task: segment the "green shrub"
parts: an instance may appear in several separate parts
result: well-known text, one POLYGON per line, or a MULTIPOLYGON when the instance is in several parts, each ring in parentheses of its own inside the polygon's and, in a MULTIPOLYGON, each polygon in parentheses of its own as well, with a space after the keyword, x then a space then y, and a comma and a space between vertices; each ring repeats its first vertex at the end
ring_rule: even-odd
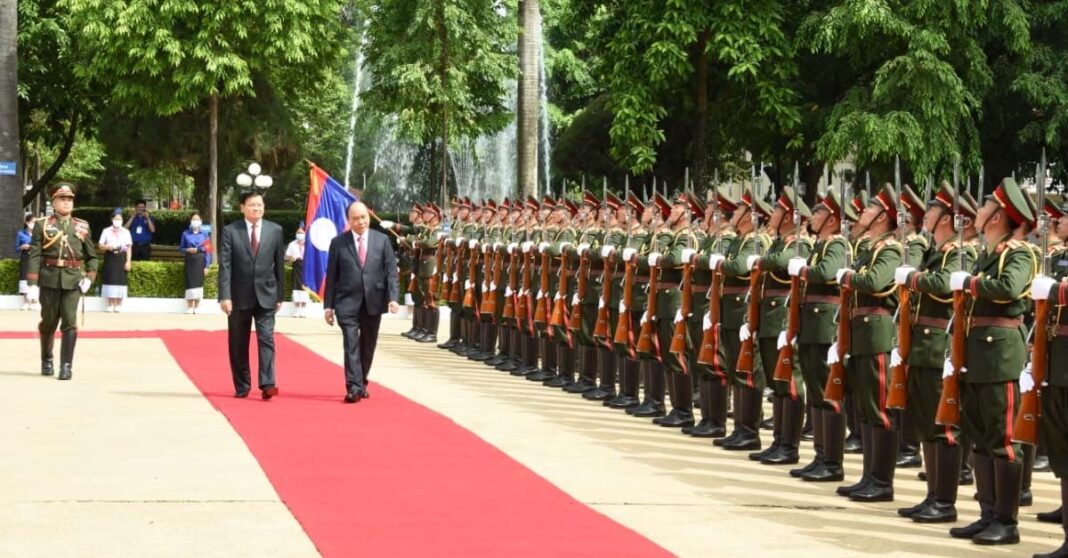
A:
POLYGON ((0 259, 0 294, 7 295, 18 293, 19 259, 0 259))

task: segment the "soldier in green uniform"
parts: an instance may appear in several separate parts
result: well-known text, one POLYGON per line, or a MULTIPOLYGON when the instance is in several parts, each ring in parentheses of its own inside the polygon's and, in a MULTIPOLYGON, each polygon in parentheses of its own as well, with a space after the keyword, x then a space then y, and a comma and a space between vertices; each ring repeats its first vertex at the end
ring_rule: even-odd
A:
POLYGON ((491 335, 497 340, 497 351, 483 362, 488 366, 495 367, 511 360, 513 352, 511 331, 504 317, 504 309, 506 301, 511 295, 508 291, 509 267, 512 262, 510 247, 516 220, 521 214, 521 205, 506 198, 499 206, 498 215, 498 226, 494 233, 494 243, 490 252, 494 254, 494 262, 492 267, 493 277, 485 281, 495 299, 490 327, 493 331, 491 335))
POLYGON ((450 228, 445 244, 446 251, 445 262, 445 269, 439 271, 444 274, 448 270, 451 275, 443 275, 442 280, 447 288, 443 288, 441 296, 447 304, 450 310, 450 332, 448 341, 436 346, 441 349, 453 350, 462 343, 461 330, 460 301, 453 301, 450 295, 459 280, 461 261, 460 256, 463 250, 463 244, 462 240, 463 228, 470 214, 470 204, 469 200, 453 198, 450 204, 450 228))
POLYGON ((538 344, 537 331, 534 326, 532 296, 530 290, 533 286, 534 276, 533 267, 535 259, 530 253, 531 241, 537 214, 541 208, 535 198, 528 196, 513 229, 509 250, 516 255, 513 264, 516 268, 516 284, 513 288, 513 293, 516 315, 514 322, 516 329, 513 334, 515 348, 517 355, 512 362, 499 365, 498 369, 506 371, 515 376, 522 376, 538 373, 538 344), (520 312, 520 308, 525 306, 527 310, 523 316, 520 312))
MULTIPOLYGON (((595 389, 583 394, 584 399, 604 402, 616 397, 617 370, 621 361, 613 350, 611 339, 613 331, 607 324, 616 325, 618 301, 614 307, 610 302, 618 287, 613 275, 615 264, 614 250, 624 239, 617 218, 622 202, 614 195, 606 192, 604 203, 595 225, 599 230, 599 246, 591 248, 589 255, 591 261, 588 290, 583 301, 584 317, 591 317, 590 335, 598 354, 598 370, 599 384, 595 389), (607 317, 604 337, 597 337, 598 320, 603 311, 607 317), (605 289, 608 289, 607 304, 605 289), (612 246, 610 250, 605 250, 606 246, 612 246)), ((584 319, 583 327, 587 325, 584 319)))
POLYGON ((578 212, 578 208, 571 200, 563 199, 556 202, 543 231, 543 235, 538 247, 539 253, 548 255, 550 270, 549 292, 544 293, 548 303, 547 319, 549 320, 546 331, 551 349, 556 354, 557 374, 543 383, 548 387, 565 388, 573 384, 577 361, 577 352, 574 340, 567 326, 566 316, 561 314, 559 323, 552 323, 552 315, 557 301, 567 304, 574 289, 574 279, 568 263, 568 275, 561 288, 561 274, 567 259, 567 250, 577 239, 576 231, 571 224, 572 219, 578 212))
MULTIPOLYGON (((788 261, 794 257, 807 258, 813 245, 807 236, 797 237, 797 227, 792 221, 795 195, 793 187, 785 186, 773 209, 767 230, 776 236, 764 256, 750 256, 750 261, 759 265, 762 291, 759 328, 756 334, 766 385, 772 387, 773 429, 773 443, 763 451, 750 454, 749 458, 764 464, 776 465, 797 463, 805 412, 804 384, 796 358, 792 360, 794 370, 789 381, 774 381, 774 374, 779 358, 781 346, 791 341, 785 339, 791 279, 788 273, 788 261)), ((810 208, 799 199, 797 209, 801 218, 802 232, 811 214, 810 208)))
POLYGON ((1019 398, 1018 378, 1026 362, 1027 349, 1023 319, 1030 302, 1026 297, 1037 267, 1036 256, 1029 246, 1011 238, 1014 229, 1033 218, 1021 190, 1013 179, 1005 177, 977 214, 976 226, 982 240, 988 248, 971 271, 954 271, 950 277, 951 290, 966 292, 971 302, 965 364, 960 376, 961 425, 974 445, 973 463, 981 513, 979 520, 965 527, 950 529, 950 535, 959 538, 968 538, 979 544, 1013 544, 1019 542, 1017 518, 1023 469, 1019 443, 1010 442, 1014 418, 1019 398))
POLYGON ((1068 522, 1062 509, 1068 498, 1068 441, 1062 433, 1068 431, 1068 369, 1063 364, 1068 358, 1068 250, 1064 241, 1068 238, 1068 220, 1065 216, 1068 206, 1052 207, 1048 202, 1046 210, 1052 219, 1050 223, 1050 239, 1049 276, 1040 276, 1035 279, 1031 295, 1034 300, 1047 300, 1050 305, 1049 348, 1045 381, 1042 386, 1036 386, 1029 370, 1020 377, 1021 393, 1034 389, 1041 389, 1040 399, 1042 412, 1039 425, 1047 445, 1051 469, 1060 482, 1061 507, 1055 511, 1038 514, 1040 521, 1053 521, 1061 523, 1065 537, 1064 543, 1057 549, 1049 553, 1033 555, 1037 558, 1068 558, 1068 522))
MULTIPOLYGON (((897 221, 897 194, 891 185, 886 185, 872 199, 857 223, 857 235, 868 240, 857 252, 852 268, 843 268, 835 274, 839 284, 853 292, 854 305, 850 323, 849 353, 851 362, 847 381, 852 384, 855 406, 860 418, 864 469, 860 482, 837 489, 838 494, 856 501, 873 502, 892 501, 894 472, 896 466, 899 437, 886 406, 887 389, 889 385, 889 356, 895 342, 896 330, 893 315, 897 302, 894 270, 904 262, 904 248, 894 237, 897 221)), ((833 343, 827 358, 832 364, 839 354, 833 343)))
POLYGON ((88 222, 72 216, 75 192, 71 185, 62 182, 51 190, 54 214, 46 219, 38 219, 33 228, 27 276, 30 298, 41 302, 41 321, 38 327, 41 346, 41 374, 47 376, 54 374, 53 359, 54 335, 58 325, 62 332, 59 380, 70 380, 78 327, 76 319, 78 304, 82 295, 87 292, 96 276, 97 255, 88 222))
MULTIPOLYGON (((928 235, 922 232, 922 222, 927 209, 923 201, 910 185, 904 184, 900 193, 901 204, 907 218, 904 231, 905 259, 905 266, 916 268, 922 264, 927 253, 931 249, 928 235)), ((912 423, 913 415, 900 409, 890 409, 894 420, 899 426, 899 450, 897 468, 919 467, 922 463, 919 450, 920 442, 917 433, 916 425, 912 423)))
MULTIPOLYGON (((651 201, 647 204, 641 220, 643 226, 648 232, 648 236, 642 247, 635 252, 624 249, 624 261, 636 257, 635 300, 632 308, 641 311, 637 327, 632 330, 635 344, 639 341, 639 336, 644 323, 652 319, 647 312, 651 296, 659 297, 659 292, 647 293, 639 306, 637 292, 650 290, 650 267, 648 263, 648 255, 662 249, 669 244, 672 236, 670 231, 664 224, 671 210, 671 204, 658 193, 654 193, 651 201)), ((639 359, 643 386, 643 399, 640 405, 626 409, 627 414, 637 417, 648 418, 662 417, 665 413, 664 401, 665 383, 665 375, 664 366, 654 348, 654 352, 635 351, 639 359)))
POLYGON ((503 220, 507 218, 508 210, 504 204, 498 205, 495 200, 489 199, 483 205, 481 235, 476 250, 481 253, 479 267, 478 293, 476 301, 477 312, 474 318, 478 345, 478 349, 466 355, 468 359, 478 362, 484 362, 496 356, 497 336, 496 324, 499 319, 502 291, 498 290, 494 275, 497 253, 503 250, 503 242, 506 233, 503 220))
POLYGON ((721 329, 719 349, 728 379, 734 390, 733 405, 734 430, 728 437, 715 439, 712 444, 734 451, 755 450, 762 448, 758 430, 761 421, 763 390, 763 375, 754 362, 754 369, 749 373, 739 373, 737 367, 741 346, 743 329, 748 330, 747 311, 750 281, 749 256, 764 254, 770 245, 770 238, 759 230, 759 226, 770 218, 771 210, 767 203, 753 195, 753 191, 746 191, 737 210, 732 217, 732 227, 737 231, 737 235, 724 254, 713 254, 708 257, 709 269, 725 274, 721 299, 721 329))
MULTIPOLYGON (((724 254, 737 236, 732 227, 732 217, 738 206, 733 200, 718 191, 710 198, 705 211, 706 219, 703 225, 704 232, 698 235, 700 246, 694 269, 694 294, 695 314, 702 317, 702 322, 697 353, 702 351, 705 332, 715 329, 711 334, 718 338, 721 334, 718 323, 713 323, 710 313, 710 298, 712 294, 713 272, 708 261, 710 256, 724 254)), ((710 364, 695 359, 694 371, 697 377, 699 407, 703 418, 693 427, 682 428, 684 434, 700 438, 719 438, 726 435, 727 402, 729 390, 726 371, 721 356, 716 355, 715 348, 720 343, 716 340, 712 348, 713 360, 710 364)))
POLYGON ((858 215, 852 203, 842 205, 838 188, 830 188, 824 198, 815 207, 809 225, 817 239, 808 258, 792 258, 788 264, 788 273, 801 279, 805 293, 802 300, 800 329, 797 341, 797 359, 800 365, 807 400, 812 412, 815 457, 809 465, 789 471, 791 475, 812 482, 835 482, 844 479, 843 467, 845 428, 845 416, 835 403, 823 399, 829 372, 826 356, 836 336, 835 317, 839 300, 836 272, 847 264, 852 248, 851 241, 841 234, 843 218, 856 222, 858 215))
POLYGON ((379 227, 389 232, 397 238, 399 247, 398 258, 399 276, 408 277, 408 290, 406 294, 406 304, 413 305, 413 319, 411 329, 400 334, 405 337, 411 338, 424 332, 421 305, 422 299, 417 287, 416 268, 418 264, 420 238, 424 233, 422 222, 423 206, 417 202, 410 210, 408 217, 410 225, 406 225, 386 220, 379 221, 379 227))
MULTIPOLYGON (((914 319, 911 329, 911 348, 905 357, 908 368, 908 400, 906 411, 921 443, 926 474, 927 492, 925 499, 918 505, 898 510, 899 514, 921 523, 953 522, 958 518, 955 506, 963 449, 959 429, 936 424, 935 418, 942 391, 942 366, 949 347, 948 325, 953 314, 952 295, 949 286, 950 272, 963 268, 970 269, 977 256, 977 248, 973 239, 976 208, 963 198, 955 203, 956 192, 944 181, 922 220, 923 230, 930 234, 934 247, 917 266, 910 261, 895 271, 895 282, 911 291, 910 300, 915 302, 914 319), (962 247, 954 223, 953 209, 958 204, 965 228, 965 243, 962 247)), ((891 357, 891 367, 896 366, 903 357, 895 347, 891 357)))
MULTIPOLYGON (((534 252, 530 255, 532 266, 532 278, 530 302, 530 312, 537 336, 537 351, 540 367, 526 373, 526 380, 545 383, 556 380, 559 372, 557 340, 550 335, 548 324, 549 315, 556 292, 553 283, 553 262, 548 257, 548 267, 543 274, 543 252, 539 249, 543 241, 548 242, 554 241, 560 230, 563 214, 556 211, 556 199, 545 196, 539 205, 536 217, 531 224, 530 237, 524 247, 524 252, 534 252), (543 320, 536 319, 538 305, 543 304, 542 300, 549 307, 543 320), (544 274, 549 280, 543 286, 541 278, 544 274)), ((558 262, 555 271, 559 270, 558 262)))
POLYGON ((597 304, 601 292, 600 285, 594 272, 590 250, 599 251, 604 234, 603 227, 597 220, 601 201, 587 190, 583 195, 582 203, 573 221, 576 238, 575 243, 566 250, 569 264, 568 275, 574 287, 569 289, 565 306, 569 308, 567 327, 576 349, 580 372, 578 381, 564 388, 565 392, 585 395, 597 388, 597 375, 603 368, 603 356, 597 349, 592 333, 596 318, 597 304), (579 313, 579 328, 571 328, 571 318, 575 312, 579 313), (580 293, 577 288, 585 280, 585 292, 580 293), (581 261, 587 259, 587 269, 583 269, 581 261))
POLYGON ((632 192, 621 207, 618 219, 621 228, 603 248, 613 253, 619 250, 621 270, 614 273, 613 295, 609 302, 610 308, 617 310, 609 316, 609 338, 617 357, 622 360, 619 396, 605 402, 610 408, 630 410, 639 406, 639 398, 643 361, 638 361, 633 341, 637 335, 647 298, 645 292, 637 285, 637 260, 645 255, 641 253, 650 235, 641 222, 641 216, 647 212, 642 200, 632 192), (631 334, 627 340, 617 339, 615 335, 619 329, 621 320, 629 320, 629 330, 631 334), (634 279, 629 293, 624 292, 626 270, 630 266, 634 279), (630 305, 625 304, 629 298, 630 305))
POLYGON ((479 243, 484 233, 485 221, 488 214, 482 204, 474 205, 467 199, 470 212, 462 230, 460 259, 458 263, 461 288, 460 295, 461 336, 463 342, 451 351, 465 357, 481 350, 476 311, 481 289, 480 279, 482 271, 478 264, 480 257, 479 243))

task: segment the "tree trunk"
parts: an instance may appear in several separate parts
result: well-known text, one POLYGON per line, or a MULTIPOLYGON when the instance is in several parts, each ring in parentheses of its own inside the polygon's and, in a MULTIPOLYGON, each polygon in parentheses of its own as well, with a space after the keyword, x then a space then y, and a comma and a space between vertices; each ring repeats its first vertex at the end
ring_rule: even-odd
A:
POLYGON ((29 205, 38 193, 43 191, 46 187, 57 174, 69 156, 75 142, 80 121, 80 115, 76 112, 72 117, 63 143, 57 156, 47 170, 42 173, 39 170, 40 160, 38 152, 38 174, 34 180, 30 191, 23 194, 23 205, 29 205))
POLYGON ((440 193, 442 201, 442 207, 447 207, 449 164, 448 152, 449 132, 449 116, 447 96, 449 89, 448 71, 449 65, 449 42, 444 13, 445 9, 444 0, 440 0, 437 18, 439 40, 442 54, 441 55, 439 72, 443 93, 447 100, 443 102, 442 109, 441 155, 439 160, 440 168, 440 193))
POLYGON ((696 116, 694 126, 693 155, 695 192, 701 192, 708 186, 707 157, 707 135, 708 99, 709 61, 707 51, 707 46, 710 30, 705 30, 700 33, 696 46, 697 50, 697 56, 695 78, 695 102, 696 116))
POLYGON ((211 242, 214 249, 218 251, 218 235, 222 220, 218 218, 219 214, 217 173, 218 169, 218 95, 214 94, 210 97, 209 104, 210 136, 209 143, 209 174, 208 178, 209 190, 209 217, 211 226, 211 242))
POLYGON ((523 196, 537 196, 539 192, 538 183, 539 96, 540 90, 538 35, 540 27, 540 10, 538 0, 521 0, 519 4, 520 30, 518 50, 520 74, 518 88, 517 117, 517 181, 519 193, 523 196))
MULTIPOLYGON (((20 139, 18 122, 17 73, 17 0, 0 0, 0 162, 5 170, 0 173, 0 230, 6 235, 11 235, 23 226, 22 215, 22 196, 24 185, 18 169, 14 168, 20 161, 20 139)), ((12 242, 0 243, 0 257, 15 257, 14 246, 12 242)))

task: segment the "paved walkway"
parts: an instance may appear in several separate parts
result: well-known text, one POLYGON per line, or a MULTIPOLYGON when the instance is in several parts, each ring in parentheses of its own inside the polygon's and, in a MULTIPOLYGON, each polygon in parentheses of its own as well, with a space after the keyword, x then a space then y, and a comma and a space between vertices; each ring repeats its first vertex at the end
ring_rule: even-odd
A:
MULTIPOLYGON (((0 413, 0 439, 5 441, 0 461, 0 555, 23 556, 305 556, 316 552, 228 423, 202 399, 157 340, 84 339, 79 343, 74 382, 61 384, 38 376, 35 340, 0 340, 0 384, 8 398, 0 413)), ((384 324, 372 379, 455 420, 580 500, 681 556, 789 555, 794 556, 1019 556, 1052 549, 1061 542, 1060 527, 1035 522, 1033 512, 1056 508, 1059 491, 1051 473, 1035 474, 1035 506, 1021 513, 1022 545, 988 549, 949 538, 944 525, 924 526, 896 517, 895 508, 922 500, 924 488, 912 469, 899 471, 896 503, 862 505, 834 496, 833 485, 806 484, 789 478, 784 468, 761 466, 740 454, 714 449, 709 441, 691 439, 557 390, 546 389, 397 335, 408 324, 388 319, 384 324)), ((85 330, 224 329, 222 316, 90 314, 85 330)), ((278 330, 336 363, 341 363, 340 334, 317 320, 279 319, 278 330)), ((0 312, 2 331, 32 331, 36 319, 27 312, 0 312)), ((971 487, 961 487, 961 523, 976 517, 971 487)), ((849 482, 859 473, 859 456, 846 457, 849 482)), ((549 537, 553 518, 531 518, 544 523, 549 537)), ((279 384, 284 393, 286 370, 279 370, 279 384)), ((337 396, 344 391, 339 369, 337 396)))

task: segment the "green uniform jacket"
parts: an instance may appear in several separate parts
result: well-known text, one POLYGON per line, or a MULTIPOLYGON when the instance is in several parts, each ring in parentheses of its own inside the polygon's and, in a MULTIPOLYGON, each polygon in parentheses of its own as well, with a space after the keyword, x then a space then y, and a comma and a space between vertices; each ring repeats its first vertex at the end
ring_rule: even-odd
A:
POLYGON ((838 307, 839 290, 836 280, 836 271, 847 265, 852 249, 847 239, 841 235, 835 235, 825 239, 819 239, 813 247, 806 266, 801 275, 805 294, 803 299, 798 344, 830 345, 837 334, 835 318, 838 307))
POLYGON ((853 265, 854 272, 845 276, 846 286, 854 292, 854 315, 851 321, 850 340, 850 354, 859 356, 890 352, 895 343, 896 329, 893 314, 897 307, 896 286, 894 282, 894 271, 903 264, 904 247, 893 238, 893 233, 886 233, 881 237, 866 243, 858 250, 856 260, 853 265), (865 308, 878 308, 886 310, 886 314, 859 315, 865 308))
POLYGON ((961 375, 962 380, 969 383, 990 383, 1014 381, 1018 379, 1027 359, 1026 329, 1022 323, 1016 328, 974 325, 977 317, 1022 318, 1029 310, 1031 302, 1028 296, 1031 282, 1037 269, 1037 260, 1031 247, 1025 242, 1011 240, 999 244, 997 248, 983 255, 974 269, 973 278, 965 284, 965 289, 973 299, 966 354, 967 372, 961 375))
MULTIPOLYGON (((1050 259, 1050 276, 1062 282, 1050 290, 1049 297, 1051 320, 1053 327, 1068 327, 1068 296, 1062 297, 1058 296, 1062 289, 1068 290, 1065 286, 1068 282, 1068 250, 1062 245, 1052 251, 1050 259)), ((1050 335, 1050 353, 1048 361, 1047 381, 1052 385, 1064 388, 1068 386, 1068 367, 1064 363, 1068 362, 1068 335, 1062 336, 1056 336, 1056 328, 1050 335)))
POLYGON ((79 288, 78 283, 85 277, 95 279, 98 262, 95 245, 89 225, 86 221, 74 217, 62 218, 56 214, 46 219, 38 220, 34 225, 28 263, 27 282, 30 286, 58 289, 71 290, 79 288), (78 260, 82 263, 80 267, 44 265, 44 258, 67 260, 78 260))
MULTIPOLYGON (((962 255, 964 259, 964 269, 971 269, 977 254, 976 245, 967 242, 962 252, 956 237, 952 237, 927 254, 918 271, 909 274, 907 286, 913 291, 912 299, 917 301, 913 316, 949 321, 953 316, 952 297, 949 278, 952 272, 960 269, 962 255)), ((949 343, 949 334, 945 328, 919 324, 912 326, 911 346, 907 361, 910 366, 940 369, 948 353, 949 343)))
MULTIPOLYGON (((786 238, 777 237, 759 262, 761 272, 763 276, 761 280, 762 296, 761 294, 760 320, 757 334, 759 338, 777 337, 786 327, 788 312, 787 296, 789 292, 791 281, 788 271, 788 262, 797 254, 797 242, 793 235, 786 238)), ((800 257, 807 259, 812 250, 811 240, 806 237, 801 237, 800 257)))
POLYGON ((724 290, 721 301, 721 322, 723 328, 728 329, 738 330, 746 320, 747 304, 746 300, 749 287, 750 273, 747 267, 747 258, 751 255, 757 255, 765 252, 771 242, 769 237, 761 233, 752 232, 743 236, 735 237, 727 249, 721 270, 724 274, 724 290))

